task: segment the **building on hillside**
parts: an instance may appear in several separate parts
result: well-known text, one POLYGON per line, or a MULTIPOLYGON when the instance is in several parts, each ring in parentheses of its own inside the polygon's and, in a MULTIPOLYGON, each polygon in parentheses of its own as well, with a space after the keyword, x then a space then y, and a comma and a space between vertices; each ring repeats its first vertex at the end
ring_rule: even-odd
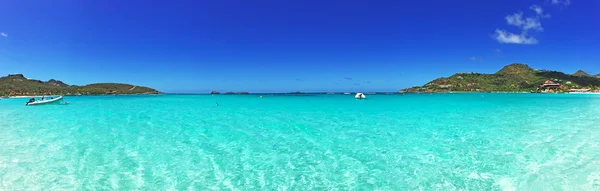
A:
POLYGON ((556 83, 556 82, 550 80, 546 80, 545 82, 538 86, 537 91, 540 92, 555 92, 559 91, 563 87, 560 83, 556 83))

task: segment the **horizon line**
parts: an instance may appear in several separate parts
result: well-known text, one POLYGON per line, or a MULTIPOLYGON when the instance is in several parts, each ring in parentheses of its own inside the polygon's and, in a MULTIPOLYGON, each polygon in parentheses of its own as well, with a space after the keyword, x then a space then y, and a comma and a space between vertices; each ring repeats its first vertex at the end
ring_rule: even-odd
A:
MULTIPOLYGON (((300 91, 296 91, 294 92, 240 92, 226 93, 228 92, 213 94, 215 95, 229 95, 260 94, 308 94, 327 93, 341 93, 339 94, 348 93, 398 93, 398 91, 310 91, 304 92, 300 91)), ((192 93, 172 92, 162 92, 165 94, 212 94, 211 92, 198 92, 192 93)))

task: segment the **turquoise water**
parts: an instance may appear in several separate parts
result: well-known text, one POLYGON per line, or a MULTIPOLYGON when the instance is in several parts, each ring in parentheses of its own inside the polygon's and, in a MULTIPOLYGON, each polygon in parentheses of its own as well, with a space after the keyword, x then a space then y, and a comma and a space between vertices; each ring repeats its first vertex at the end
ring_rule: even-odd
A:
POLYGON ((188 95, 65 97, 69 105, 24 106, 25 99, 0 99, 0 190, 295 190, 600 190, 600 95, 520 94, 422 94, 418 95, 367 95, 369 100, 355 100, 352 95, 283 96, 266 95, 261 99, 256 95, 188 95))

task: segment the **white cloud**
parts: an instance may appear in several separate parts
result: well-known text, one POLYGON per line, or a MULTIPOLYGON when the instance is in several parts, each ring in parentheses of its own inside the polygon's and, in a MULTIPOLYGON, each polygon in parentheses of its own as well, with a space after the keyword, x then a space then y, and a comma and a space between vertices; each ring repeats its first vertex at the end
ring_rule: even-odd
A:
POLYGON ((538 5, 533 5, 529 8, 534 11, 539 15, 543 14, 543 9, 538 5))
POLYGON ((530 6, 530 9, 534 11, 539 17, 546 18, 548 18, 552 15, 548 14, 544 14, 544 11, 542 7, 538 5, 537 5, 533 4, 535 5, 530 6))
POLYGON ((552 0, 551 3, 557 5, 563 5, 567 6, 570 5, 571 1, 569 0, 552 0))
POLYGON ((497 56, 502 56, 502 52, 501 49, 496 48, 495 50, 494 48, 494 55, 497 56))
POLYGON ((535 30, 542 31, 543 29, 540 22, 538 18, 533 17, 523 18, 523 14, 522 12, 518 12, 511 15, 506 16, 505 18, 508 24, 516 26, 522 28, 523 31, 531 30, 531 29, 535 30))
MULTIPOLYGON (((517 44, 537 44, 538 40, 531 35, 529 31, 536 31, 541 32, 544 30, 541 23, 541 19, 548 18, 550 17, 550 14, 545 13, 542 7, 534 4, 528 8, 535 12, 535 16, 526 17, 522 11, 505 16, 506 23, 509 25, 518 27, 520 29, 520 33, 515 33, 502 29, 496 29, 495 33, 491 36, 500 43, 517 44)), ((570 0, 552 0, 552 4, 563 4, 568 5, 570 2, 570 0)))
POLYGON ((4 38, 8 37, 8 34, 4 32, 2 32, 1 31, 0 36, 6 37, 4 38))
POLYGON ((501 43, 512 44, 537 44, 538 40, 533 37, 527 35, 527 33, 516 34, 499 29, 496 29, 495 33, 493 36, 497 41, 501 43))
POLYGON ((473 61, 477 61, 482 62, 483 60, 484 59, 480 57, 476 57, 475 56, 468 58, 473 61))

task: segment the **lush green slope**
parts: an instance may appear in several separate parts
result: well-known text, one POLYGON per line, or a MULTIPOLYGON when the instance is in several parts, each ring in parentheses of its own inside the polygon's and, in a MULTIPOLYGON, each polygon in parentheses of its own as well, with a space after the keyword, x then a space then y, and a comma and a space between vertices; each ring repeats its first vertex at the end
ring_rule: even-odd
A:
POLYGON ((582 70, 579 70, 572 75, 574 76, 582 76, 591 77, 593 76, 589 74, 582 70))
POLYGON ((128 84, 112 83, 98 83, 96 84, 91 84, 83 86, 77 86, 75 89, 82 94, 103 94, 107 93, 126 94, 154 94, 159 93, 157 90, 146 87, 140 86, 136 86, 128 84))
POLYGON ((552 80, 564 85, 563 89, 582 87, 588 87, 595 88, 600 87, 600 78, 582 75, 584 73, 578 72, 579 75, 571 75, 555 71, 539 70, 535 70, 524 64, 510 64, 494 74, 464 73, 456 74, 446 78, 438 78, 428 83, 423 86, 410 88, 403 90, 410 92, 434 92, 457 91, 483 91, 487 92, 494 91, 535 91, 540 84, 547 80, 552 80))
POLYGON ((31 94, 42 94, 46 92, 51 92, 55 94, 65 94, 71 92, 71 90, 67 84, 66 86, 59 84, 55 81, 50 82, 45 82, 37 80, 28 79, 23 76, 24 75, 19 74, 9 75, 4 77, 0 77, 0 95, 9 95, 11 92, 16 93, 25 93, 29 92, 31 94))
POLYGON ((83 86, 71 86, 62 82, 62 81, 52 79, 46 82, 38 80, 28 79, 21 74, 15 74, 2 77, 0 77, 0 95, 42 95, 46 94, 63 95, 87 95, 108 94, 106 93, 115 94, 150 94, 161 93, 156 90, 146 87, 115 83, 105 83, 91 84, 83 86))

